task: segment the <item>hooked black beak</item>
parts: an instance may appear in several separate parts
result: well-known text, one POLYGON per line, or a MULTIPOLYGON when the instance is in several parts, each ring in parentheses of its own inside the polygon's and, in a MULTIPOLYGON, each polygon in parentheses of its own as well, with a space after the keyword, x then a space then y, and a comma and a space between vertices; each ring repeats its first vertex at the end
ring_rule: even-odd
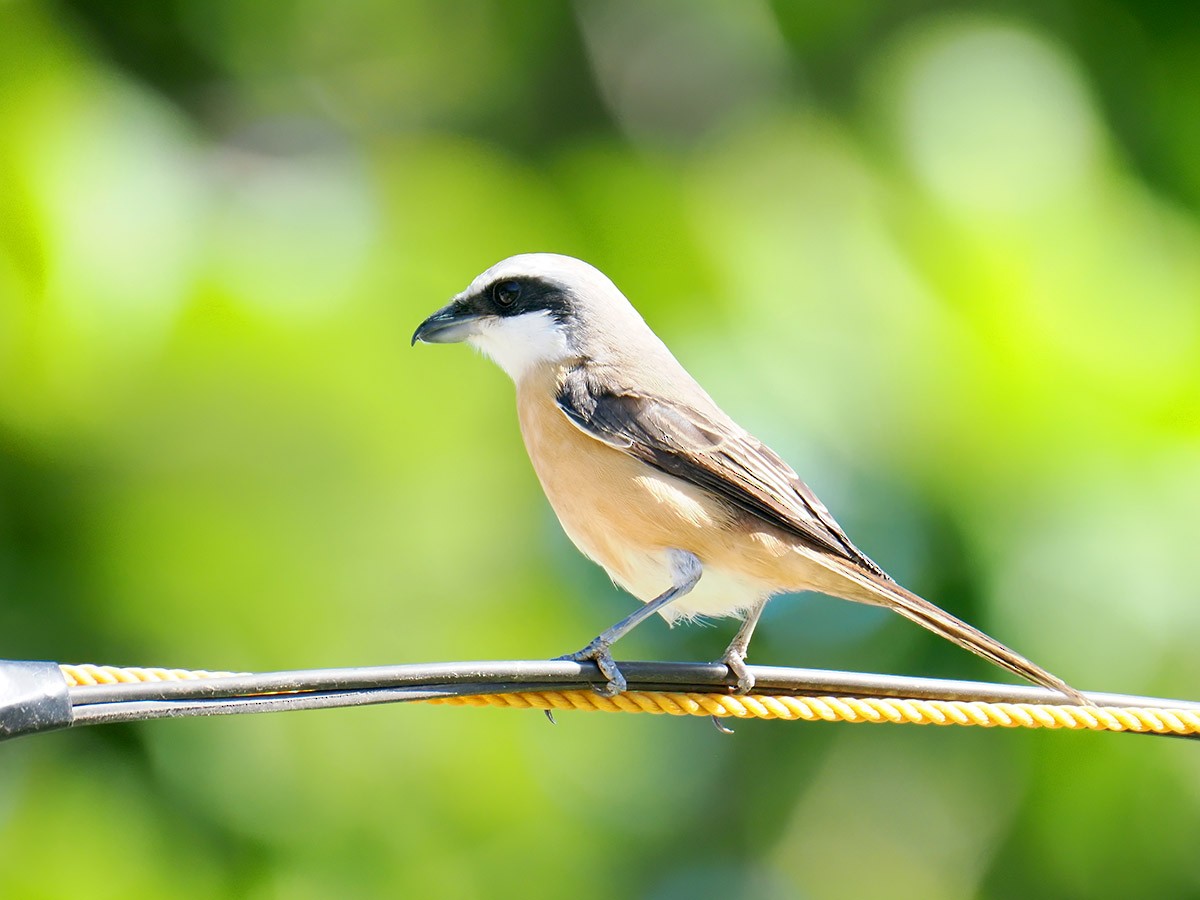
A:
POLYGON ((483 316, 470 310, 459 302, 455 301, 431 315, 417 328, 412 337, 412 346, 418 341, 429 343, 446 343, 461 342, 475 333, 475 325, 483 316))

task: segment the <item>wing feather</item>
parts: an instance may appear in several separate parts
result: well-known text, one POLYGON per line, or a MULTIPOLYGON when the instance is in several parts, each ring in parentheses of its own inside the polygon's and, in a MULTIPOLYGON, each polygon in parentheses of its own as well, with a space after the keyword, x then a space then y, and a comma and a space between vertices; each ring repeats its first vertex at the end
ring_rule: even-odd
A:
POLYGON ((563 413, 585 433, 660 470, 700 486, 734 506, 792 534, 819 549, 848 560, 889 581, 888 576, 872 561, 856 548, 816 495, 776 453, 714 408, 708 411, 676 401, 668 401, 634 390, 611 391, 600 388, 582 367, 569 371, 555 399, 563 413))

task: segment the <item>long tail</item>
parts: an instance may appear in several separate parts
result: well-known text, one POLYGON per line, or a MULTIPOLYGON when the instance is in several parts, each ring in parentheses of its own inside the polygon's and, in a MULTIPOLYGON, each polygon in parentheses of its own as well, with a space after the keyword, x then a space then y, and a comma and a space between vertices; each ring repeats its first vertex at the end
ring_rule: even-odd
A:
POLYGON ((1013 673, 1047 689, 1064 694, 1080 705, 1095 706, 1092 701, 1060 679, 985 633, 893 582, 864 571, 852 563, 835 560, 838 572, 865 590, 871 599, 860 595, 851 598, 887 607, 901 615, 965 649, 1013 673))

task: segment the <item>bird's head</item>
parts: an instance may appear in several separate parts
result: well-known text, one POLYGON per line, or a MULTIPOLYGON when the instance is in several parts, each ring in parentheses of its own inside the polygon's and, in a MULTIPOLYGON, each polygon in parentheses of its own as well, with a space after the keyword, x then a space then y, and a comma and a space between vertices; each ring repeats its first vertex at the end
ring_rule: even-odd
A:
POLYGON ((415 331, 412 342, 440 343, 467 342, 492 359, 516 381, 536 367, 576 359, 587 359, 603 354, 613 338, 629 332, 638 337, 650 331, 619 290, 603 273, 581 260, 557 254, 539 253, 509 257, 486 270, 448 304, 426 319, 415 331))

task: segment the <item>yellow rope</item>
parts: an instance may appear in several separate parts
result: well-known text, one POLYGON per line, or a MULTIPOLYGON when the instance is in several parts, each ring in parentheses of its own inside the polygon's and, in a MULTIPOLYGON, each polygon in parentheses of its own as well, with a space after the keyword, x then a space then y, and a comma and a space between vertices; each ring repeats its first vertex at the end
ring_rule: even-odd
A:
POLYGON ((102 666, 87 664, 78 665, 62 664, 59 667, 70 687, 106 685, 125 683, 131 683, 196 680, 228 676, 238 673, 175 669, 102 666))
MULTIPOLYGON (((588 690, 573 690, 431 698, 424 702, 445 705, 565 711, 576 710, 814 721, 872 722, 1105 731, 1187 735, 1200 733, 1200 713, 1181 709, 1137 707, 1093 707, 1023 703, 819 696, 737 696, 701 693, 629 692, 608 699, 588 690)), ((234 674, 230 673, 153 668, 126 668, 85 665, 60 665, 69 686, 204 679, 234 674)))
POLYGON ((1160 734, 1200 734, 1200 714, 1188 710, 1009 703, 881 698, 782 696, 738 696, 690 693, 630 692, 608 699, 589 691, 567 691, 437 698, 426 701, 435 704, 559 710, 596 710, 612 712, 642 712, 673 715, 712 715, 723 717, 821 721, 963 725, 989 727, 1148 732, 1160 734))

